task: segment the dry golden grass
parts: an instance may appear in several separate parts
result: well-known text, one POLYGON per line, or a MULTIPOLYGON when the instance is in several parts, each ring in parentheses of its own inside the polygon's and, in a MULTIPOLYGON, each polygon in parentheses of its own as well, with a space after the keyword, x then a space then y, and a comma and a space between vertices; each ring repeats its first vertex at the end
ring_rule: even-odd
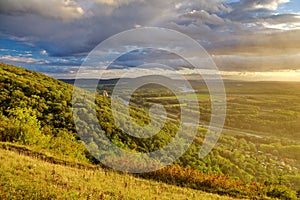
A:
POLYGON ((163 183, 136 178, 130 175, 116 173, 102 169, 94 170, 81 169, 68 166, 64 166, 43 161, 39 159, 28 156, 21 155, 16 152, 0 149, 0 199, 134 199, 195 199, 199 200, 203 199, 207 200, 218 199, 231 199, 233 198, 211 194, 196 190, 168 185, 163 183))

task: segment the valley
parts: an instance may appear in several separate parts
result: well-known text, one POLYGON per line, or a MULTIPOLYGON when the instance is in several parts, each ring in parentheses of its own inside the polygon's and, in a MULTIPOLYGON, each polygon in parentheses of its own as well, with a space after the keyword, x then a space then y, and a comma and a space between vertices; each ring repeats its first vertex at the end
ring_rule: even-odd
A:
MULTIPOLYGON (((267 198, 295 199, 299 196, 300 176, 299 170, 300 154, 300 143, 297 135, 299 115, 300 89, 300 84, 296 83, 272 82, 229 82, 225 83, 227 94, 227 114, 224 129, 215 147, 206 157, 199 159, 198 155, 205 137, 211 113, 210 108, 210 98, 204 83, 191 82, 197 94, 201 118, 199 122, 193 122, 203 125, 197 127, 197 134, 192 144, 182 156, 171 165, 154 172, 136 175, 146 181, 151 180, 151 184, 169 184, 165 187, 180 186, 181 190, 189 190, 188 194, 206 192, 238 198, 262 199, 267 198)), ((83 165, 98 166, 100 171, 106 169, 96 158, 105 158, 106 155, 101 152, 105 146, 99 138, 99 133, 106 135, 113 144, 129 152, 150 152, 160 149, 171 141, 178 129, 180 110, 176 99, 172 93, 164 88, 151 85, 139 89, 131 98, 121 97, 129 103, 130 117, 119 114, 120 119, 126 129, 136 134, 142 133, 143 129, 126 123, 131 120, 143 127, 151 122, 148 109, 155 103, 161 103, 166 110, 167 116, 154 116, 157 118, 165 118, 165 124, 159 133, 150 138, 137 138, 127 134, 114 123, 111 108, 111 97, 96 96, 95 100, 97 121, 101 126, 101 131, 94 127, 89 127, 85 120, 94 120, 89 111, 94 108, 85 103, 78 109, 79 115, 80 130, 84 133, 89 133, 90 137, 83 143, 78 134, 74 122, 72 107, 72 94, 73 86, 38 73, 9 65, 1 64, 0 71, 0 112, 0 139, 4 145, 16 145, 47 157, 53 157, 68 163, 84 163, 83 165)), ((94 186, 80 186, 71 194, 61 188, 62 196, 55 196, 53 186, 46 183, 36 184, 36 177, 55 167, 39 159, 20 156, 6 150, 1 155, 1 194, 17 195, 21 193, 30 196, 36 194, 47 197, 51 196, 63 199, 65 195, 73 195, 77 198, 81 198, 80 194, 88 195, 89 188, 94 186), (27 161, 48 166, 39 170, 31 166, 27 167, 27 161), (27 177, 32 181, 18 180, 19 176, 27 177)), ((63 166, 59 169, 66 173, 69 181, 64 182, 63 174, 55 178, 54 185, 63 184, 74 188, 70 182, 72 178, 77 179, 73 173, 63 166)), ((105 89, 110 96, 114 84, 100 84, 97 89, 100 94, 105 89)), ((136 198, 135 194, 129 192, 127 197, 120 188, 122 199, 136 198)), ((100 195, 105 192, 101 185, 91 195, 100 195)), ((127 107, 126 103, 121 101, 118 105, 120 109, 127 107)), ((120 194, 116 191, 107 198, 114 198, 120 194)), ((84 91, 86 101, 89 101, 89 91, 84 91)), ((167 155, 162 154, 160 159, 165 160, 171 158, 167 155)), ((189 91, 182 91, 182 97, 189 96, 189 91)), ((120 164, 126 161, 115 158, 120 164)), ((132 167, 140 167, 135 163, 131 163, 132 167)), ((84 172, 78 172, 79 176, 84 176, 84 172)), ((91 175, 88 180, 96 180, 91 175)), ((163 192, 160 196, 171 194, 163 192)), ((213 196, 212 199, 224 197, 213 196)), ((40 181, 47 180, 40 177, 40 181)), ((10 196, 3 196, 5 200, 10 196)), ((194 111, 198 112, 195 106, 194 111)), ((120 177, 125 178, 121 173, 120 177)))

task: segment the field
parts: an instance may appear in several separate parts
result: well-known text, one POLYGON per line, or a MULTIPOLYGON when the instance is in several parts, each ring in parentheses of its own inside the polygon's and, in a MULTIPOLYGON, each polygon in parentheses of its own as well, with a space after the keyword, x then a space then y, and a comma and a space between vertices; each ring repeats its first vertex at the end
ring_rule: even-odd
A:
MULTIPOLYGON (((245 82, 227 81, 225 84, 227 99, 227 105, 225 126, 216 148, 216 154, 227 161, 217 161, 214 155, 216 169, 221 171, 225 174, 245 180, 254 181, 276 181, 280 180, 296 189, 300 187, 300 103, 300 83, 294 82, 245 82)), ((162 104, 168 112, 168 117, 175 121, 179 118, 181 113, 177 99, 183 98, 187 104, 191 104, 190 100, 191 92, 180 91, 179 86, 179 95, 175 96, 169 89, 151 84, 137 90, 130 99, 126 95, 126 86, 124 86, 124 93, 121 97, 128 100, 133 109, 137 108, 146 110, 152 105, 156 103, 162 104)), ((211 115, 210 98, 208 91, 204 82, 194 81, 190 82, 196 92, 197 97, 200 108, 200 117, 199 126, 205 129, 210 120, 211 115)), ((102 84, 98 87, 100 91, 105 89, 111 92, 110 88, 113 85, 107 84, 102 84)), ((199 112, 196 104, 189 112, 199 112)), ((206 164, 212 159, 204 159, 206 164)), ((191 167, 197 164, 188 162, 191 167)), ((210 167, 215 164, 209 163, 210 167)), ((184 108, 184 105, 179 105, 184 108)))

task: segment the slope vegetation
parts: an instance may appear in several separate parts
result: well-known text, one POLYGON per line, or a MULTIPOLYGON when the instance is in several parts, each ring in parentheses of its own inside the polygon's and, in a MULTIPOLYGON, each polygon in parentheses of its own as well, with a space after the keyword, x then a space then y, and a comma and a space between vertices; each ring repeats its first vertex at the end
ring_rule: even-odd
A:
MULTIPOLYGON (((203 195, 209 199, 210 195, 199 191, 186 189, 190 188, 240 198, 267 198, 274 197, 286 199, 296 199, 296 192, 281 183, 246 181, 224 175, 221 169, 237 169, 235 165, 226 159, 220 156, 216 149, 212 153, 202 160, 196 159, 206 130, 199 128, 199 134, 194 143, 182 158, 172 165, 156 172, 141 175, 139 176, 152 181, 136 179, 132 176, 111 172, 103 176, 104 168, 100 169, 96 161, 86 148, 101 149, 101 145, 97 140, 97 134, 92 134, 93 138, 84 146, 77 135, 73 120, 72 109, 72 86, 41 74, 21 68, 0 63, 0 140, 4 146, 15 146, 9 149, 26 149, 27 154, 34 155, 37 159, 20 156, 14 153, 1 150, 1 198, 8 199, 22 196, 30 198, 85 198, 90 195, 94 199, 107 196, 114 199, 134 199, 147 196, 144 192, 149 191, 150 199, 161 198, 170 198, 174 196, 199 199, 197 195, 203 195), (149 184, 135 189, 132 182, 126 182, 127 179, 139 180, 149 184), (89 172, 84 169, 70 169, 71 166, 83 166, 98 166, 89 172), (65 163, 67 167, 58 166, 45 162, 45 160, 60 164, 65 163), (158 182, 170 183, 169 186, 158 182), (184 187, 180 188, 170 185, 174 185, 184 187), (44 157, 44 161, 38 160, 44 157)), ((171 121, 167 121, 161 132, 152 138, 143 140, 127 135, 114 124, 108 98, 97 96, 96 101, 97 116, 104 133, 117 145, 129 151, 148 152, 156 150, 164 146, 173 138, 178 126, 171 121)), ((141 125, 149 123, 149 116, 144 109, 136 107, 131 109, 131 115, 141 125)), ((78 112, 88 113, 82 117, 89 118, 88 111, 84 107, 78 112)), ((86 129, 87 132, 94 133, 99 130, 86 129)), ((81 124, 83 128, 88 126, 83 120, 81 124)), ((142 130, 127 128, 132 131, 137 132, 142 130)), ((168 159, 167 155, 162 155, 162 159, 168 159)), ((122 121, 126 122, 128 120, 125 116, 122 121)), ((215 195, 210 198, 220 198, 215 195)))

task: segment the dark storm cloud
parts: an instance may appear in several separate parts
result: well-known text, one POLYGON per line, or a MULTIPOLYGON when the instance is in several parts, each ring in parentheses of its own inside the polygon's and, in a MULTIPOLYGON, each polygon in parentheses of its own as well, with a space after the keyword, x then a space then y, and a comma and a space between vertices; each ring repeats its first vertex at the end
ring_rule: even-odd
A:
MULTIPOLYGON (((175 5, 169 2, 154 0, 149 3, 142 1, 132 1, 125 4, 102 4, 91 2, 93 6, 82 12, 84 12, 78 19, 70 18, 76 11, 70 10, 69 14, 64 12, 60 13, 64 5, 59 5, 49 10, 57 10, 51 14, 41 14, 48 4, 43 5, 30 7, 22 7, 23 3, 17 4, 17 1, 12 1, 2 2, 1 4, 9 4, 0 9, 0 31, 9 35, 26 38, 33 43, 46 50, 52 55, 57 56, 73 55, 79 53, 86 53, 92 49, 98 43, 112 35, 128 29, 132 28, 136 25, 154 25, 163 22, 165 18, 169 18, 173 9, 165 9, 168 7, 173 8, 175 5), (63 20, 57 18, 62 16, 63 20)), ((30 5, 34 1, 26 1, 26 5, 30 5)), ((84 10, 83 6, 79 8, 84 10)))
MULTIPOLYGON (((184 17, 179 17, 182 15, 188 17, 190 11, 203 9, 209 12, 227 12, 231 9, 224 5, 221 0, 205 1, 186 1, 170 0, 166 1, 156 0, 149 1, 137 0, 118 1, 114 0, 74 1, 70 0, 63 4, 61 0, 39 1, 36 5, 34 0, 25 1, 9 0, 1 1, 0 18, 0 31, 17 37, 27 38, 29 41, 47 51, 50 55, 57 56, 63 56, 89 52, 95 45, 112 35, 131 28, 137 25, 146 26, 151 26, 174 27, 174 25, 180 24, 184 17)), ((206 20, 211 22, 215 19, 210 19, 210 13, 206 20)), ((206 27, 199 27, 204 31, 206 27)), ((214 14, 215 18, 219 17, 214 14)))
MULTIPOLYGON (((174 0, 153 0, 149 1, 143 0, 53 0, 46 1, 37 0, 0 0, 0 33, 6 37, 14 38, 25 41, 39 51, 46 51, 47 55, 63 57, 70 56, 84 56, 95 47, 98 43, 115 34, 128 29, 141 26, 157 26, 175 29, 192 37, 205 47, 212 54, 220 55, 216 60, 222 70, 231 70, 240 67, 249 70, 261 70, 262 66, 256 66, 262 63, 269 69, 285 68, 282 62, 270 61, 271 65, 261 60, 247 57, 247 56, 262 57, 275 54, 283 56, 290 53, 296 54, 300 48, 299 30, 300 24, 300 16, 296 13, 281 14, 275 13, 279 6, 289 1, 287 0, 242 0, 227 4, 225 0, 188 0, 184 1, 174 0), (222 55, 234 55, 239 57, 232 56, 226 57, 222 55), (250 68, 245 62, 252 63, 250 68)), ((117 62, 116 67, 135 65, 140 63, 136 57, 130 57, 117 62)), ((169 63, 180 62, 175 58, 170 60, 167 53, 157 60, 169 60, 169 63)), ((292 66, 296 66, 297 62, 293 60, 292 66)), ((181 64, 174 65, 181 66, 181 64)))

